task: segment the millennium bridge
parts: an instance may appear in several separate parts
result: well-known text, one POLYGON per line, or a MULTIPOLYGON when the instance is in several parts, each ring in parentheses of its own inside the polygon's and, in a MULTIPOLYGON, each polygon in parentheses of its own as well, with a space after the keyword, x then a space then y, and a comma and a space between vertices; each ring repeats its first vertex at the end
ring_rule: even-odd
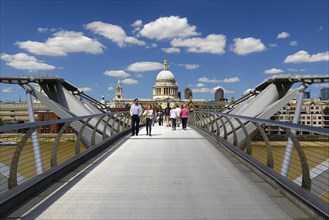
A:
POLYGON ((0 77, 0 83, 18 84, 26 91, 30 123, 1 126, 0 131, 0 170, 0 214, 3 219, 261 219, 329 219, 329 133, 328 129, 298 124, 305 89, 313 83, 329 83, 329 76, 313 75, 296 76, 290 75, 279 75, 267 79, 236 101, 219 111, 200 111, 196 109, 190 112, 187 130, 178 128, 174 131, 165 126, 153 125, 151 137, 147 135, 142 123, 139 136, 130 136, 131 121, 129 113, 113 111, 80 91, 73 85, 61 78, 54 76, 26 77, 0 77), (33 109, 32 96, 54 112, 61 119, 51 121, 35 122, 33 109), (297 103, 293 123, 289 123, 270 120, 273 115, 290 101, 297 97, 297 103), (56 134, 40 134, 37 130, 55 124, 59 125, 60 129, 56 134), (39 92, 33 87, 38 83, 45 93, 39 92), (279 136, 271 133, 274 129, 281 132, 279 136))

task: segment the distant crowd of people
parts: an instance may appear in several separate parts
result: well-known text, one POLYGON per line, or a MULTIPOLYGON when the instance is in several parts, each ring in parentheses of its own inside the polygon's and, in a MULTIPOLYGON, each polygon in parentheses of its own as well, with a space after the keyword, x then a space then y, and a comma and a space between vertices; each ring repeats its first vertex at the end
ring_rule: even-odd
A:
POLYGON ((184 105, 183 106, 175 105, 171 108, 168 102, 167 107, 164 109, 159 108, 157 105, 155 106, 150 105, 146 106, 144 110, 143 109, 137 98, 136 98, 130 108, 131 121, 132 125, 131 128, 132 136, 136 135, 137 136, 139 132, 139 128, 140 118, 143 115, 146 119, 146 135, 152 136, 151 132, 152 130, 152 126, 157 122, 159 126, 163 126, 164 119, 166 122, 166 126, 172 128, 172 131, 175 131, 178 126, 179 128, 181 124, 183 130, 186 130, 189 115, 189 111, 188 106, 184 105))

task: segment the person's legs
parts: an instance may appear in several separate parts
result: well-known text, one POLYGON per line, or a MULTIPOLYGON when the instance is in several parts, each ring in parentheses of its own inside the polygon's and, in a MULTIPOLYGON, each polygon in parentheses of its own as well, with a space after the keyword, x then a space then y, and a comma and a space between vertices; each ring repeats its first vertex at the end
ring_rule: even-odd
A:
POLYGON ((135 133, 135 129, 136 117, 134 116, 132 116, 131 121, 131 130, 133 136, 135 133))
POLYGON ((153 124, 153 120, 151 119, 149 119, 149 131, 148 132, 149 136, 151 136, 151 132, 153 124))
POLYGON ((187 122, 187 118, 181 118, 182 120, 182 128, 185 129, 186 129, 187 122))
POLYGON ((185 118, 185 122, 184 129, 186 129, 187 125, 187 118, 185 118))
POLYGON ((176 126, 179 127, 180 127, 180 117, 177 117, 176 120, 176 126))
POLYGON ((170 119, 172 120, 172 130, 176 130, 176 119, 174 118, 170 119))
POLYGON ((137 115, 136 120, 136 135, 138 135, 139 131, 139 125, 140 119, 137 115))
POLYGON ((149 120, 151 119, 146 118, 146 135, 148 135, 149 131, 149 120))

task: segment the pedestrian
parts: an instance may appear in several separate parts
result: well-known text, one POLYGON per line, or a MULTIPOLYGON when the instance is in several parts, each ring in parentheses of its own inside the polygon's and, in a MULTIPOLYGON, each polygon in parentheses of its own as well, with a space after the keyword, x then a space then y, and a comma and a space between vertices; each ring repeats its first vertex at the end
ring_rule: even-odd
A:
POLYGON ((131 124, 132 130, 131 128, 132 134, 130 135, 134 136, 135 135, 137 136, 139 132, 139 127, 140 117, 142 113, 142 108, 138 101, 137 97, 135 100, 134 98, 134 103, 131 105, 130 110, 131 120, 131 124))
POLYGON ((182 129, 186 130, 187 122, 189 114, 189 110, 187 106, 188 105, 184 105, 183 109, 181 110, 180 117, 182 121, 182 129))
POLYGON ((159 119, 158 120, 159 126, 162 126, 163 124, 163 120, 164 114, 162 110, 158 112, 158 115, 159 119))
POLYGON ((146 116, 146 135, 147 135, 151 136, 151 132, 153 124, 154 114, 153 110, 151 105, 147 106, 149 107, 146 107, 143 113, 144 116, 146 116))
POLYGON ((178 115, 177 114, 177 110, 175 104, 172 109, 170 111, 170 117, 172 126, 172 130, 176 130, 176 120, 178 115))
POLYGON ((158 119, 159 106, 158 103, 153 103, 153 109, 152 107, 154 116, 153 121, 153 126, 154 126, 158 119))
POLYGON ((171 106, 170 108, 169 103, 167 103, 167 108, 166 106, 165 110, 164 114, 165 112, 166 126, 168 127, 172 126, 170 124, 170 116, 171 106))
POLYGON ((179 104, 176 109, 177 111, 176 126, 179 127, 180 127, 181 121, 180 117, 181 111, 181 107, 179 104))

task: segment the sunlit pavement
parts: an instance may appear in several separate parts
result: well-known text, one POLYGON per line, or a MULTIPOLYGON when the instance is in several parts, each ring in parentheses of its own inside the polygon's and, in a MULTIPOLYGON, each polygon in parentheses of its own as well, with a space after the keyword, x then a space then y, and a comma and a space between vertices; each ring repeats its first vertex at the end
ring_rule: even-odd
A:
POLYGON ((179 127, 174 131, 169 127, 156 125, 152 129, 152 136, 147 136, 145 127, 141 129, 138 136, 127 135, 119 144, 120 146, 116 151, 102 159, 103 161, 93 168, 85 169, 76 178, 72 178, 56 193, 50 196, 40 205, 25 214, 26 218, 55 219, 277 219, 306 219, 307 215, 296 207, 224 150, 219 150, 204 137, 190 127, 185 130, 179 127))

